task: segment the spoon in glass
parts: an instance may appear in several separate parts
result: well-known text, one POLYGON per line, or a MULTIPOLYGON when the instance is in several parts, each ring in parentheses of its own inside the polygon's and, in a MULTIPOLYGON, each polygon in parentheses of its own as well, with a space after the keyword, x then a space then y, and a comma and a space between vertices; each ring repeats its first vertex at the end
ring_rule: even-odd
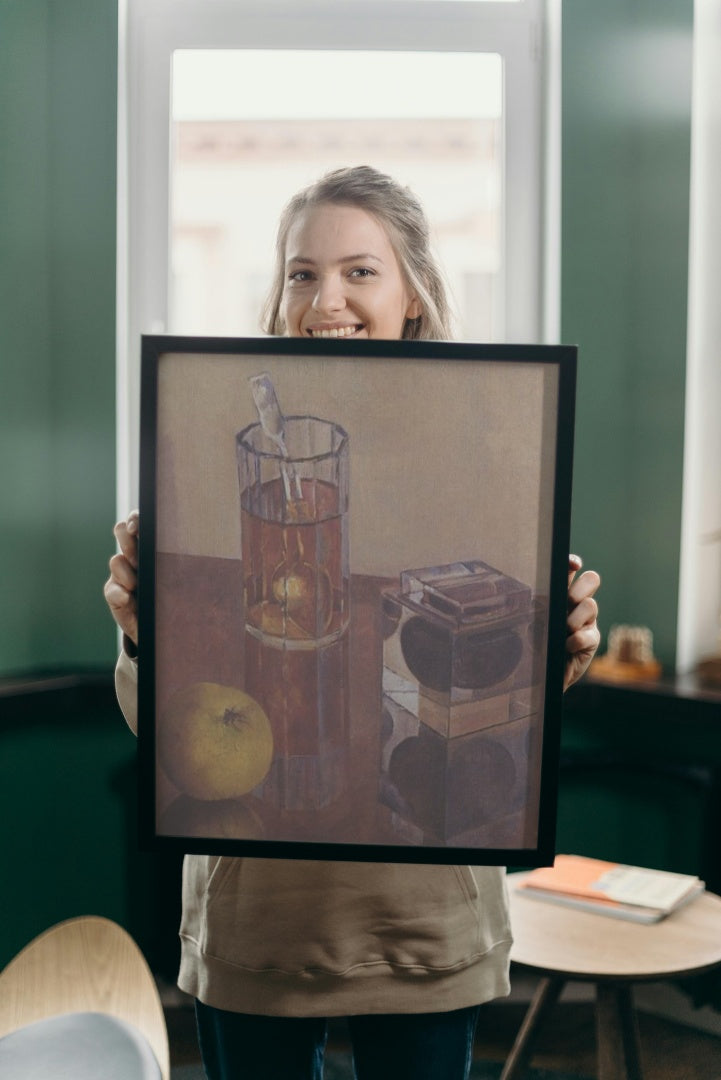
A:
POLYGON ((269 374, 263 373, 249 378, 251 390, 263 430, 268 437, 276 444, 284 460, 280 468, 287 502, 292 501, 291 481, 293 481, 297 499, 302 499, 303 495, 300 477, 288 460, 289 456, 285 439, 285 421, 281 411, 273 382, 269 374))

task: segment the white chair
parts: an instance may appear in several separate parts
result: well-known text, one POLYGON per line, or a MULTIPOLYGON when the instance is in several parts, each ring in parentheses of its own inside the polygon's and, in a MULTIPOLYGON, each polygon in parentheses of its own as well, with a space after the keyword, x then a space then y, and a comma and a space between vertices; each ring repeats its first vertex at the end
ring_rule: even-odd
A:
POLYGON ((148 1080, 169 1080, 170 1072, 167 1030, 162 1006, 153 976, 138 946, 123 928, 105 917, 85 916, 58 923, 34 939, 0 972, 0 1076, 18 1080, 148 1080))

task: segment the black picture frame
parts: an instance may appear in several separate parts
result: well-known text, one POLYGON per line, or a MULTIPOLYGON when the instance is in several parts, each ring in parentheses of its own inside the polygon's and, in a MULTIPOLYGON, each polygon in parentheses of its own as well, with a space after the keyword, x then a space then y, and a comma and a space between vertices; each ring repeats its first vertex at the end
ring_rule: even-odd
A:
POLYGON ((282 338, 142 337, 139 578, 139 689, 140 843, 145 850, 309 859, 531 866, 550 864, 554 857, 567 594, 577 349, 569 346, 282 338), (293 425, 334 424, 333 473, 320 473, 325 444, 290 452, 264 434, 248 379, 269 372, 283 411, 286 442, 295 435, 293 425), (260 449, 247 449, 252 427, 260 449))

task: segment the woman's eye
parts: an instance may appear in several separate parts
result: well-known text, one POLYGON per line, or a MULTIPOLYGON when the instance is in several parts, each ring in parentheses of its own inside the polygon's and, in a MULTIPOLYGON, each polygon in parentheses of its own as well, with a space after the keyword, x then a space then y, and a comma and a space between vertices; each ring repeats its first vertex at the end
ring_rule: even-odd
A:
POLYGON ((350 273, 350 277, 361 278, 365 278, 369 277, 374 276, 374 271, 367 267, 358 267, 353 269, 350 273))
POLYGON ((289 273, 289 281, 299 283, 304 283, 311 280, 311 272, 307 270, 300 270, 289 273))

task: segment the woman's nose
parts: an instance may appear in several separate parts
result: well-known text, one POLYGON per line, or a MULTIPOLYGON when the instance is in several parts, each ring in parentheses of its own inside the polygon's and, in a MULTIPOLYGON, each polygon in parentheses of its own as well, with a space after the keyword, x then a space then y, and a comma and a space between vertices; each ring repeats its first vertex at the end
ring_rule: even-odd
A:
POLYGON ((314 310, 324 314, 336 312, 342 309, 345 305, 345 298, 341 280, 337 275, 325 275, 319 279, 313 303, 314 310))

